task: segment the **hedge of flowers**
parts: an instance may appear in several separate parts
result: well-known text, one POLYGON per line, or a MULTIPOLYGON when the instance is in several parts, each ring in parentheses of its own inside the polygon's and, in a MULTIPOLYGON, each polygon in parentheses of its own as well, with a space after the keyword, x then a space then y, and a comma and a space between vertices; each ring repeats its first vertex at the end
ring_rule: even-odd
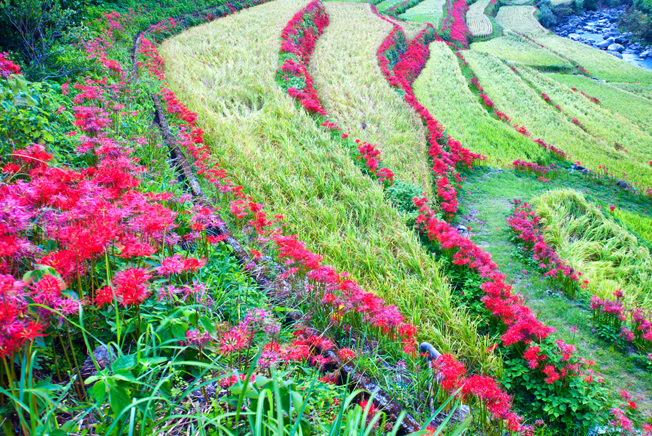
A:
POLYGON ((572 90, 579 93, 591 101, 596 104, 600 104, 600 100, 598 98, 590 96, 582 91, 580 91, 575 87, 571 87, 572 90))
POLYGON ((466 14, 468 10, 468 5, 466 0, 446 0, 445 9, 446 14, 442 23, 441 32, 446 38, 457 46, 467 49, 469 48, 469 42, 471 37, 471 33, 466 22, 466 14))
MULTIPOLYGON (((520 248, 531 253, 532 259, 542 272, 544 276, 557 283, 567 297, 575 300, 578 289, 585 289, 588 284, 588 280, 581 280, 582 273, 569 266, 544 239, 543 233, 545 229, 540 222, 540 218, 528 203, 517 204, 511 215, 507 218, 507 222, 514 233, 514 238, 519 241, 520 248)), ((639 308, 625 308, 622 301, 622 291, 615 291, 613 300, 603 299, 595 295, 590 298, 593 325, 599 329, 599 334, 606 339, 623 344, 630 344, 646 356, 647 360, 652 361, 652 315, 639 308)))

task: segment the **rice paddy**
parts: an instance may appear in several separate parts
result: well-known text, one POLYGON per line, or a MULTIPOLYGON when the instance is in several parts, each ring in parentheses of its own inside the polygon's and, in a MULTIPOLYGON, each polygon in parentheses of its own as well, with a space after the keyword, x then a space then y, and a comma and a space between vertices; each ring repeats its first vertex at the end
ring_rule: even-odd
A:
POLYGON ((437 28, 440 26, 443 19, 443 8, 446 0, 423 0, 415 6, 409 9, 398 17, 403 20, 413 22, 417 22, 430 23, 437 28))
POLYGON ((499 10, 496 16, 496 20, 503 28, 530 35, 542 35, 547 34, 550 32, 542 26, 534 16, 536 9, 534 6, 528 5, 516 5, 514 6, 502 6, 499 10))
POLYGON ((312 57, 310 69, 316 86, 319 90, 325 108, 347 133, 353 137, 376 145, 382 151, 384 160, 399 179, 421 186, 428 195, 432 195, 430 167, 427 162, 427 151, 425 129, 418 116, 397 92, 390 87, 379 68, 376 52, 381 42, 391 29, 391 25, 372 14, 367 4, 327 3, 326 8, 330 18, 329 26, 320 39, 312 57))
POLYGON ((591 293, 604 299, 610 298, 618 288, 623 291, 625 301, 631 306, 636 306, 648 309, 652 309, 652 260, 648 248, 641 246, 636 237, 615 222, 594 205, 588 202, 582 194, 569 188, 547 192, 534 201, 537 215, 542 216, 542 222, 546 228, 545 235, 546 241, 554 246, 556 252, 572 266, 583 273, 583 278, 589 280, 588 289, 591 293))
POLYGON ((604 165, 617 174, 627 173, 629 182, 636 182, 643 186, 652 186, 652 174, 647 166, 647 161, 636 160, 610 142, 587 133, 551 105, 544 101, 539 92, 535 91, 515 74, 511 69, 491 54, 469 51, 464 55, 481 84, 498 109, 510 116, 513 123, 526 127, 534 138, 541 138, 546 142, 572 155, 572 159, 581 161, 583 165, 598 173, 604 165))
POLYGON ((514 159, 526 159, 534 161, 546 160, 546 153, 538 146, 505 123, 490 116, 477 97, 470 91, 467 81, 461 71, 456 57, 444 42, 433 42, 430 46, 430 58, 424 70, 414 84, 415 94, 420 102, 444 125, 452 136, 474 152, 488 156, 490 165, 509 166, 514 159))
POLYGON ((493 27, 491 22, 484 12, 486 8, 489 4, 490 0, 479 0, 470 5, 466 15, 466 22, 469 29, 474 37, 482 37, 491 35, 493 31, 493 27))
POLYGON ((436 262, 421 246, 415 233, 405 225, 402 216, 385 201, 382 187, 361 173, 344 150, 316 125, 275 82, 281 30, 297 10, 307 2, 297 0, 277 0, 190 30, 165 42, 162 47, 170 85, 192 110, 199 114, 208 144, 227 171, 237 175, 236 182, 270 208, 268 214, 283 214, 291 227, 287 230, 297 234, 312 249, 324 255, 326 261, 340 270, 347 270, 366 288, 397 304, 405 315, 421 328, 424 337, 442 350, 454 350, 469 362, 485 368, 496 364, 486 351, 486 339, 476 333, 476 323, 465 314, 451 307, 449 287, 436 262))
POLYGON ((568 61, 558 56, 550 51, 536 45, 524 38, 512 32, 506 31, 506 35, 502 37, 494 38, 487 41, 475 42, 470 46, 472 50, 491 53, 501 59, 520 63, 540 69, 551 71, 571 70, 573 67, 568 61))
POLYGON ((652 132, 652 106, 651 101, 639 94, 622 88, 616 84, 610 83, 602 83, 588 78, 584 76, 576 75, 555 74, 550 76, 555 80, 565 84, 570 87, 574 87, 587 94, 600 100, 600 106, 618 113, 648 133, 652 132))

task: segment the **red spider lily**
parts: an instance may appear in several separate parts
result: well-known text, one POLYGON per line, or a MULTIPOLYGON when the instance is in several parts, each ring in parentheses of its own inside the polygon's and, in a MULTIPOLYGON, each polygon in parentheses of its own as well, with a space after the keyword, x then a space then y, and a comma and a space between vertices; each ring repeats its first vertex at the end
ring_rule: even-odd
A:
POLYGON ((14 74, 20 74, 21 70, 19 66, 11 61, 12 60, 7 59, 8 55, 7 53, 0 53, 0 77, 6 78, 14 74))

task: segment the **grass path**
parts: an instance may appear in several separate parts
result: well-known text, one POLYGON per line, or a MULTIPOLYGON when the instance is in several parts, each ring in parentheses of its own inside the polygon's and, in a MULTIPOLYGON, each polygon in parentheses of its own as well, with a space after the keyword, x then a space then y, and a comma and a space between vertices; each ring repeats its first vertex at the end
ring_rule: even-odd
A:
POLYGON ((517 198, 528 201, 550 189, 561 187, 572 187, 603 201, 611 201, 619 195, 612 188, 595 186, 575 176, 567 180, 556 179, 550 184, 543 184, 528 176, 519 177, 510 171, 483 170, 468 174, 460 203, 462 207, 460 223, 471 228, 475 234, 472 239, 480 246, 491 254, 494 260, 509 279, 513 280, 515 289, 524 295, 527 304, 541 320, 557 329, 556 335, 578 347, 578 355, 596 361, 596 371, 605 375, 610 392, 616 397, 621 389, 626 389, 634 395, 643 413, 647 416, 652 415, 652 378, 649 373, 639 368, 628 358, 597 338, 592 331, 590 323, 590 311, 585 303, 570 300, 560 295, 548 292, 549 286, 539 273, 513 256, 516 247, 509 242, 510 230, 505 220, 514 208, 513 199, 517 198), (578 326, 578 331, 574 334, 568 329, 572 326, 578 326))
POLYGON ((385 201, 382 187, 361 173, 344 150, 316 125, 275 82, 281 31, 296 11, 308 2, 300 0, 277 0, 189 30, 165 42, 162 47, 170 86, 181 100, 199 115, 208 145, 221 160, 221 164, 257 201, 267 204, 269 214, 284 214, 289 224, 288 234, 296 233, 312 250, 324 255, 325 261, 339 270, 349 271, 365 288, 376 293, 397 306, 421 330, 421 339, 428 340, 445 351, 453 351, 479 367, 493 366, 495 357, 486 357, 486 342, 477 335, 475 324, 466 314, 451 307, 449 286, 437 263, 421 246, 414 232, 407 227, 398 212, 385 201))
POLYGON ((479 0, 470 5, 466 15, 466 22, 469 29, 474 37, 481 37, 491 35, 493 31, 493 27, 491 22, 484 12, 489 3, 490 0, 479 0))
POLYGON ((474 152, 486 155, 493 166, 508 166, 514 159, 528 159, 533 161, 545 155, 544 151, 538 146, 501 121, 492 118, 480 103, 478 98, 470 91, 466 79, 463 75, 456 57, 444 42, 433 42, 430 46, 430 57, 426 66, 414 85, 415 94, 421 104, 428 108, 432 115, 444 125, 452 136, 474 152))
POLYGON ((494 56, 490 54, 471 51, 466 51, 465 57, 488 95, 493 101, 498 109, 508 114, 516 125, 524 125, 534 138, 541 138, 546 142, 572 155, 572 160, 578 160, 585 166, 595 172, 600 172, 599 166, 606 166, 620 177, 624 171, 628 176, 627 182, 636 182, 644 186, 652 186, 652 170, 647 163, 650 159, 642 161, 633 158, 625 151, 615 146, 614 142, 587 133, 574 123, 565 115, 543 100, 539 92, 534 90, 506 65, 494 56))
POLYGON ((310 70, 324 106, 334 120, 338 121, 343 129, 352 136, 377 145, 387 165, 393 169, 397 178, 420 185, 428 195, 432 197, 432 180, 430 168, 427 161, 426 131, 418 115, 397 92, 390 87, 379 68, 376 50, 393 27, 373 14, 367 4, 340 3, 328 2, 325 6, 330 18, 329 26, 318 41, 311 61, 310 70))

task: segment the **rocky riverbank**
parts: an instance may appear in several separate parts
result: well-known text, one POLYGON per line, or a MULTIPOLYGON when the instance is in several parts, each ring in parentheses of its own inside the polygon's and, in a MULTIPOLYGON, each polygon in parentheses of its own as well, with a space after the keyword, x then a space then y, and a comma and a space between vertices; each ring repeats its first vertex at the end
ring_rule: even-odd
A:
POLYGON ((559 20, 553 31, 559 36, 566 37, 607 52, 628 62, 645 68, 652 69, 652 49, 641 45, 637 42, 632 41, 632 33, 621 33, 618 29, 617 24, 620 17, 624 12, 624 8, 614 8, 595 11, 585 11, 581 14, 569 16, 559 20))

